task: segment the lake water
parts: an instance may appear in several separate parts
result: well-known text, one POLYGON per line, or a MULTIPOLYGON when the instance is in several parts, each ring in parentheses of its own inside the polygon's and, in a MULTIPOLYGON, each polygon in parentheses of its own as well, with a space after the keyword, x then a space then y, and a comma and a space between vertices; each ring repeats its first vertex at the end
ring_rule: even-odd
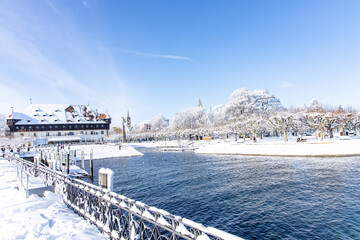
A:
MULTIPOLYGON (((360 157, 344 158, 286 158, 264 157, 223 156, 202 155, 184 152, 161 152, 143 149, 138 149, 145 154, 141 157, 132 157, 94 161, 94 172, 98 172, 100 167, 111 168, 114 172, 114 191, 128 197, 165 210, 169 212, 198 222, 208 226, 212 226, 247 239, 360 239, 360 157)), ((97 175, 93 181, 97 183, 97 175)))

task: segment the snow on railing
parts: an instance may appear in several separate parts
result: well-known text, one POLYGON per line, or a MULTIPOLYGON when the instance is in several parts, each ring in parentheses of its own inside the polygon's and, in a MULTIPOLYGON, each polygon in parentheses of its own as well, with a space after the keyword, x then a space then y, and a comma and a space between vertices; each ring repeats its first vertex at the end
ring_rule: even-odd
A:
POLYGON ((54 186, 56 193, 61 194, 65 203, 80 215, 86 218, 91 222, 96 225, 112 239, 125 239, 129 240, 138 239, 152 239, 156 240, 161 239, 176 240, 180 239, 197 240, 241 240, 242 238, 211 227, 206 227, 188 219, 173 215, 163 210, 148 206, 141 202, 126 197, 103 188, 78 179, 71 178, 61 173, 44 166, 38 166, 25 160, 13 156, 9 156, 9 160, 23 166, 27 172, 31 173, 35 176, 41 177, 48 186, 54 186))

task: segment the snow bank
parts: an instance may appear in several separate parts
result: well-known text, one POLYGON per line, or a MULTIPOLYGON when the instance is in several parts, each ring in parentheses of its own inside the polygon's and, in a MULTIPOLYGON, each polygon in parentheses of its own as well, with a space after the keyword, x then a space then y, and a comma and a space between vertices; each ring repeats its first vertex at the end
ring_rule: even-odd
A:
POLYGON ((307 142, 294 142, 272 141, 264 141, 257 143, 213 143, 206 145, 195 151, 195 153, 204 154, 228 154, 247 155, 270 156, 296 156, 319 157, 355 156, 360 154, 360 139, 353 139, 344 141, 336 139, 338 140, 329 140, 321 142, 321 141, 310 140, 307 142))
MULTIPOLYGON (((1 239, 88 239, 109 239, 106 235, 101 233, 97 228, 76 214, 64 204, 60 196, 51 192, 46 192, 44 198, 41 198, 36 195, 32 195, 26 199, 24 192, 16 189, 17 184, 16 177, 16 168, 7 160, 0 158, 0 182, 1 186, 0 193, 0 227, 1 239)), ((38 186, 42 185, 39 179, 30 178, 30 187, 38 186)))
POLYGON ((93 159, 118 158, 117 157, 139 156, 142 156, 143 154, 136 150, 132 147, 128 145, 124 144, 122 146, 118 145, 105 144, 99 145, 95 144, 93 145, 71 145, 71 150, 83 150, 85 154, 85 159, 90 159, 90 151, 93 150, 93 159))

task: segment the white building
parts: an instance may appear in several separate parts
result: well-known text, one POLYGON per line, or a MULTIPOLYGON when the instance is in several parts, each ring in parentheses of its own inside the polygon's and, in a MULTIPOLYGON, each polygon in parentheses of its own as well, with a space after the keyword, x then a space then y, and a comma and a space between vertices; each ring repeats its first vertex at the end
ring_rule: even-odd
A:
POLYGON ((106 113, 100 113, 96 110, 92 110, 88 105, 75 105, 53 104, 31 104, 22 112, 12 112, 7 119, 8 131, 9 136, 19 137, 47 138, 49 143, 54 142, 70 142, 99 141, 108 135, 111 122, 111 117, 106 113))

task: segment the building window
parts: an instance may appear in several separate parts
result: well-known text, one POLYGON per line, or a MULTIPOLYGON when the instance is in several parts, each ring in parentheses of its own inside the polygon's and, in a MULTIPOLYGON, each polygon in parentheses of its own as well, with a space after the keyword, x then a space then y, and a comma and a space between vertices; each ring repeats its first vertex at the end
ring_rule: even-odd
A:
POLYGON ((49 132, 48 133, 47 131, 46 136, 49 136, 49 132))
POLYGON ((66 126, 64 125, 62 127, 64 130, 66 126))
POLYGON ((101 131, 101 134, 104 134, 104 131, 101 131))
POLYGON ((34 133, 34 137, 38 136, 36 135, 38 134, 34 133))
POLYGON ((58 132, 58 136, 61 136, 61 132, 58 132))
POLYGON ((55 129, 58 129, 58 126, 54 126, 55 129))
POLYGON ((69 132, 68 135, 70 136, 74 135, 74 132, 69 132))
POLYGON ((49 126, 49 129, 52 129, 52 126, 49 126))
POLYGON ((95 133, 92 131, 89 133, 92 135, 95 133))

